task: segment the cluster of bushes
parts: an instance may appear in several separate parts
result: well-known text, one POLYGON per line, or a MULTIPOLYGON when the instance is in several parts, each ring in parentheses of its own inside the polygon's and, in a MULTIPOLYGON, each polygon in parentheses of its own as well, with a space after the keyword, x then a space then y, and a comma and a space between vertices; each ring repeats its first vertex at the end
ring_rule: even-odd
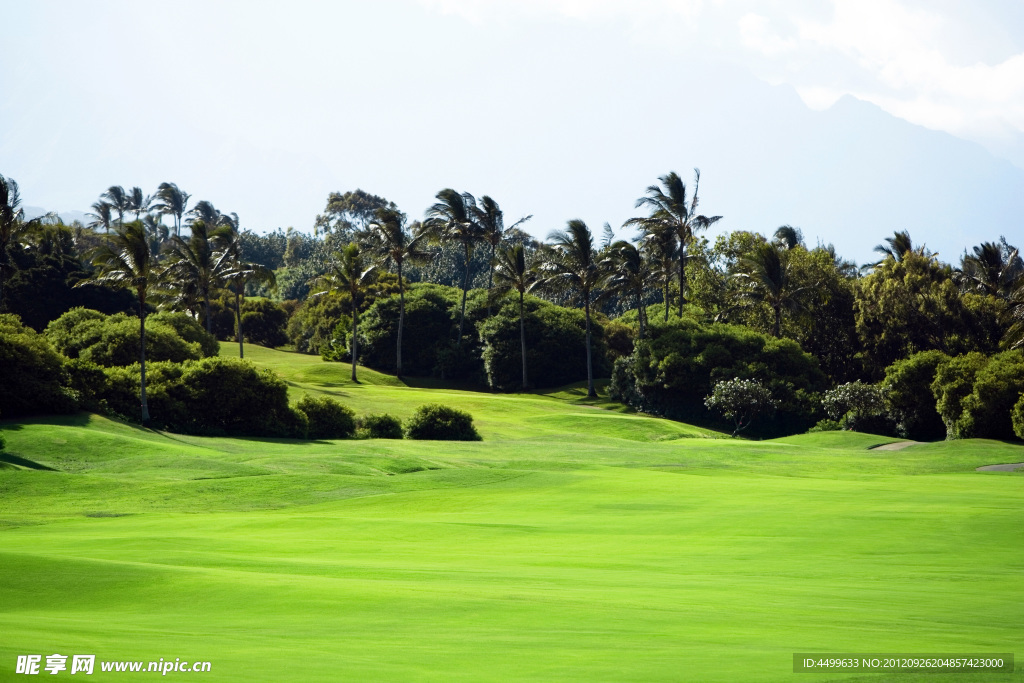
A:
POLYGON ((684 421, 721 427, 727 425, 704 403, 720 381, 755 380, 768 391, 772 399, 776 419, 755 424, 750 431, 766 436, 805 431, 821 417, 821 394, 826 388, 827 380, 814 357, 803 351, 797 343, 788 339, 776 339, 744 327, 722 324, 702 325, 692 321, 675 319, 667 323, 651 323, 646 340, 636 342, 634 352, 615 361, 608 395, 642 411, 684 421))
POLYGON ((953 439, 962 438, 1024 439, 1024 350, 1009 351, 989 356, 976 351, 952 357, 932 349, 895 362, 886 369, 885 378, 877 385, 856 382, 841 385, 825 394, 825 407, 833 421, 821 427, 846 428, 919 440, 953 439))

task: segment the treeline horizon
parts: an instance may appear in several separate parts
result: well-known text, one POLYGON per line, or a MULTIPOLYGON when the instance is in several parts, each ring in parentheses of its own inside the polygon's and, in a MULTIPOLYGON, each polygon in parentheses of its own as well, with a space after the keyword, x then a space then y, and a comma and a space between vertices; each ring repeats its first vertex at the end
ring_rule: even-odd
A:
MULTIPOLYGON (((143 319, 147 310, 184 310, 223 341, 234 337, 243 356, 245 338, 351 363, 355 380, 358 360, 402 376, 404 355, 417 354, 414 371, 506 390, 539 385, 529 372, 531 348, 544 334, 569 340, 573 333, 549 328, 581 328, 588 393, 595 396, 595 368, 607 378, 613 364, 635 363, 673 326, 712 328, 724 325, 761 335, 763 342, 791 340, 824 375, 804 389, 817 394, 847 383, 882 383, 893 364, 932 350, 953 359, 971 353, 992 357, 1024 348, 1024 266, 1018 248, 1001 236, 980 243, 949 264, 902 230, 880 238, 877 261, 859 268, 828 245, 807 246, 798 227, 778 226, 769 237, 742 229, 707 238, 706 233, 722 216, 701 213, 698 195, 701 174, 695 169, 691 186, 675 171, 660 177, 635 202, 638 215, 621 226, 638 231, 634 240, 621 240, 607 223, 600 235, 576 218, 541 242, 521 229, 528 215, 507 224, 496 200, 445 187, 417 221, 386 199, 360 190, 331 193, 310 234, 291 229, 259 234, 243 228, 237 214, 222 213, 208 200, 190 205, 191 196, 172 183, 162 183, 153 196, 113 185, 99 196, 88 224, 67 226, 50 216, 26 221, 18 215, 16 183, 4 180, 4 232, 0 234, 0 311, 14 312, 38 332, 76 304, 108 313, 132 310, 143 319), (140 274, 120 273, 108 246, 127 237, 147 253, 147 283, 141 288, 128 282, 140 274), (518 387, 491 371, 515 354, 522 367, 518 387), (43 304, 47 267, 50 279, 62 281, 67 297, 43 304), (580 321, 541 312, 534 299, 582 313, 580 321), (428 361, 403 338, 408 314, 414 327, 415 345, 432 348, 428 361), (417 282, 455 288, 458 300, 417 288, 417 282), (135 291, 134 307, 117 289, 127 285, 135 291), (501 343, 490 337, 507 317, 501 343)), ((638 400, 635 405, 668 415, 671 411, 638 400)), ((747 376, 717 379, 756 379, 757 369, 748 367, 747 376)), ((708 362, 710 348, 690 351, 708 362)))

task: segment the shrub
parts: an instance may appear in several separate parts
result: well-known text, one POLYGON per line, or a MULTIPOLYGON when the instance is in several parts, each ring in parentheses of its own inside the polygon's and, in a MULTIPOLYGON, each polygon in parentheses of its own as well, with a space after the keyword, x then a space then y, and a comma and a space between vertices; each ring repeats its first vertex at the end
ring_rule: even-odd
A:
MULTIPOLYGON (((347 295, 335 292, 331 292, 323 295, 307 299, 295 312, 287 323, 286 336, 297 352, 303 353, 320 354, 329 347, 335 326, 345 317, 350 307, 350 300, 347 295)), ((249 331, 243 328, 247 335, 249 331)))
POLYGON ((52 347, 46 337, 23 325, 17 315, 0 313, 0 366, 2 373, 0 396, 0 416, 5 418, 35 414, 70 413, 77 409, 76 395, 68 388, 68 378, 63 365, 63 359, 52 347))
POLYGON ((704 401, 707 408, 720 411, 725 417, 732 420, 734 424, 733 436, 746 429, 757 415, 773 410, 777 402, 773 399, 769 390, 756 380, 746 380, 737 378, 732 380, 724 380, 716 383, 712 392, 704 401))
POLYGON ((308 417, 308 438, 315 439, 339 439, 352 437, 355 432, 355 419, 353 410, 326 396, 315 397, 307 394, 301 398, 296 407, 308 417))
POLYGON ((447 440, 476 441, 482 439, 473 425, 472 416, 467 412, 439 404, 426 404, 417 408, 413 415, 406 423, 406 436, 411 439, 426 440, 447 440))
MULTIPOLYGON (((405 294, 405 314, 403 334, 403 373, 410 376, 429 376, 440 373, 440 360, 446 347, 454 337, 459 318, 453 316, 458 290, 446 287, 418 284, 409 288, 405 294)), ((398 296, 377 299, 360 318, 360 361, 368 367, 390 372, 395 371, 398 321, 400 308, 398 296)), ((344 346, 345 338, 339 328, 339 343, 344 346)), ((467 301, 467 317, 471 311, 471 302, 467 301)))
POLYGON ((885 410, 884 394, 879 386, 863 383, 858 380, 854 382, 845 383, 825 392, 822 401, 823 407, 831 419, 836 420, 844 427, 858 431, 886 431, 884 422, 880 425, 878 420, 871 419, 884 416, 885 410))
POLYGON ((948 439, 964 438, 968 436, 964 431, 961 418, 963 413, 963 402, 972 392, 976 375, 988 364, 990 358, 979 352, 971 352, 951 359, 942 363, 937 367, 935 379, 931 385, 932 393, 936 400, 937 410, 946 427, 948 439))
POLYGON ((839 421, 824 418, 808 430, 808 433, 813 433, 835 431, 841 431, 843 428, 839 421))
POLYGON ((78 398, 80 409, 96 412, 106 412, 102 400, 108 391, 108 379, 102 367, 90 361, 79 359, 64 359, 64 369, 68 378, 68 385, 78 398))
POLYGON ((1011 414, 1020 397, 1024 392, 1024 351, 1017 350, 997 354, 976 374, 971 394, 965 397, 962 403, 962 413, 958 421, 958 433, 966 437, 1001 439, 1014 439, 1014 431, 1011 414))
POLYGON ((939 351, 933 350, 918 353, 906 359, 895 362, 885 370, 885 378, 881 384, 886 404, 895 423, 897 433, 904 438, 919 440, 934 440, 944 438, 946 430, 930 388, 935 378, 938 366, 950 359, 947 355, 939 351))
POLYGON ((1024 395, 1023 393, 1015 405, 1011 414, 1011 418, 1014 430, 1014 432, 1019 439, 1024 440, 1024 395))
MULTIPOLYGON (((127 366, 139 361, 139 318, 122 313, 109 316, 93 311, 79 308, 69 311, 48 325, 45 334, 59 352, 70 358, 81 358, 103 366, 127 366)), ((147 361, 174 361, 197 360, 204 355, 201 342, 184 340, 174 325, 179 325, 191 336, 203 336, 207 348, 211 348, 209 338, 201 331, 187 325, 177 316, 161 318, 161 314, 146 316, 146 347, 147 361)))
POLYGON ((212 357, 219 354, 219 343, 213 334, 207 333, 204 327, 187 313, 171 311, 152 314, 147 317, 147 336, 150 324, 163 323, 174 329, 178 336, 186 342, 198 344, 202 357, 212 357))
POLYGON ((359 419, 356 433, 357 438, 394 439, 403 439, 403 434, 401 422, 398 418, 388 414, 370 414, 359 419))
POLYGON ((249 342, 271 348, 287 344, 289 340, 285 330, 289 321, 287 312, 277 303, 266 299, 248 299, 242 302, 242 323, 244 336, 249 342))

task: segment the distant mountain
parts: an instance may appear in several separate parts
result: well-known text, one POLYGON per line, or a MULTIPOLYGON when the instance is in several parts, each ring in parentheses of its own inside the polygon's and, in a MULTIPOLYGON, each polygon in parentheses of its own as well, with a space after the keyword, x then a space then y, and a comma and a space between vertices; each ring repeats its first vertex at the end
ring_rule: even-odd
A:
MULTIPOLYGON (((66 225, 76 221, 86 224, 90 221, 84 212, 73 210, 57 211, 59 217, 66 225)), ((25 219, 28 220, 47 214, 50 210, 35 206, 24 206, 25 219)))

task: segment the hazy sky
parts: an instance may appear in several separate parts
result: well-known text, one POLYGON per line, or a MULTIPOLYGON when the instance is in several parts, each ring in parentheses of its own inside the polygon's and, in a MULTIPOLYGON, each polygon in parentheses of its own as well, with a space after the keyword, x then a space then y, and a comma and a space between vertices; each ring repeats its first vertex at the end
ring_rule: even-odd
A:
POLYGON ((904 227, 949 258, 971 244, 1005 235, 1023 242, 1024 152, 1024 1, 923 0, 383 0, 376 2, 71 2, 0 0, 6 44, 0 82, 0 172, 19 181, 25 204, 60 210, 86 210, 111 183, 153 191, 161 181, 171 181, 259 231, 287 225, 309 230, 329 191, 360 188, 392 199, 413 218, 419 218, 438 190, 449 186, 498 199, 510 220, 532 212, 531 231, 540 236, 579 216, 597 231, 605 220, 619 226, 647 185, 671 169, 689 177, 700 166, 702 209, 725 216, 721 228, 771 231, 781 223, 798 223, 810 241, 835 242, 843 253, 862 262, 882 238, 904 227), (963 200, 987 205, 978 223, 929 199, 950 190, 903 187, 867 171, 878 159, 846 162, 859 148, 860 121, 873 119, 873 145, 918 134, 871 107, 841 109, 843 95, 852 95, 912 124, 949 134, 913 138, 914 169, 950 161, 987 180, 963 200), (849 207, 836 199, 846 185, 863 194, 854 208, 872 219, 853 231, 849 207))

